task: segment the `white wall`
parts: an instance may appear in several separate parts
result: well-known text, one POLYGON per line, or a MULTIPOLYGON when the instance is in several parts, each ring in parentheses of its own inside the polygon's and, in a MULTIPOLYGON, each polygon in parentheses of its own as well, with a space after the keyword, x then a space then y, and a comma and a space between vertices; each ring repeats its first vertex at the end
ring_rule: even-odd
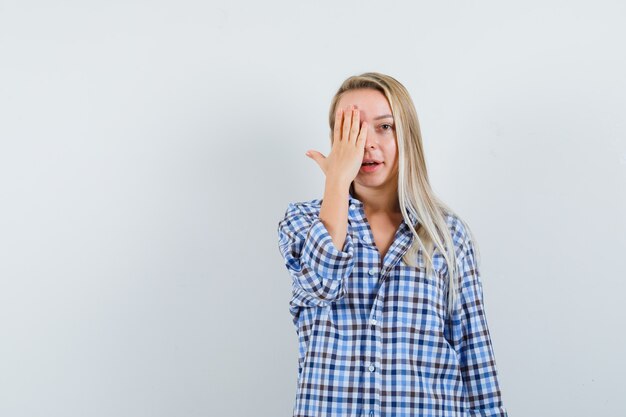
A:
POLYGON ((324 175, 304 153, 308 148, 328 152, 327 110, 334 91, 345 77, 365 71, 383 71, 402 81, 413 95, 419 114, 432 184, 436 192, 471 224, 480 244, 485 301, 505 404, 511 416, 626 416, 622 377, 626 371, 623 300, 626 223, 626 73, 624 2, 562 1, 346 2, 66 1, 19 1, 0 1, 0 415, 9 417, 62 416, 291 416, 297 372, 297 338, 288 311, 291 281, 278 252, 276 227, 289 202, 321 197, 324 175))

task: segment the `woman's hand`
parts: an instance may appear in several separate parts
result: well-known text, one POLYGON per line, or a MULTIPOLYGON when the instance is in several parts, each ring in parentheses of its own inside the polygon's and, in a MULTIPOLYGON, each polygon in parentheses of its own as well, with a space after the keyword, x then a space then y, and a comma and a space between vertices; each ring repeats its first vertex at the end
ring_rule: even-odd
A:
POLYGON ((327 180, 342 182, 349 185, 354 179, 360 170, 364 154, 364 150, 367 133, 367 121, 360 126, 360 111, 353 106, 345 111, 338 109, 336 110, 331 151, 327 157, 315 150, 309 150, 306 154, 318 164, 324 173, 327 180))

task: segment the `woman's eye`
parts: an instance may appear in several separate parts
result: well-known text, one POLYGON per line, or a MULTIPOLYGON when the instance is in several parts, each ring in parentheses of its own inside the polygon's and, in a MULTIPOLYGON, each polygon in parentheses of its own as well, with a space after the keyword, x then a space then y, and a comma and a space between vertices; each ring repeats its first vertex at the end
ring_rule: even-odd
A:
POLYGON ((382 130, 386 130, 384 131, 390 130, 392 129, 392 125, 390 124, 383 124, 380 126, 382 130))

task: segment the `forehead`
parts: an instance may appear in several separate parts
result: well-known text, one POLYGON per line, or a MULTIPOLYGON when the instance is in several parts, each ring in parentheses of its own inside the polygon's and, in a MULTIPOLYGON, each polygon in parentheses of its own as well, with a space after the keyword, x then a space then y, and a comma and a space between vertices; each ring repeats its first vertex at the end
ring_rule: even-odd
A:
POLYGON ((383 93, 377 90, 371 89, 357 89, 345 92, 341 97, 337 104, 337 108, 345 109, 351 105, 355 105, 363 113, 369 116, 373 117, 386 114, 391 114, 391 109, 387 100, 383 93))

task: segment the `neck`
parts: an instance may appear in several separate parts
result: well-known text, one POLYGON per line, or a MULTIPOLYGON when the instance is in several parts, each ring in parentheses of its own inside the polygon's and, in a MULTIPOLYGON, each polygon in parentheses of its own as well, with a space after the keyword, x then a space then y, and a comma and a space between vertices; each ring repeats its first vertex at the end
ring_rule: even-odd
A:
POLYGON ((353 183, 353 197, 361 201, 363 204, 365 211, 373 213, 383 212, 390 213, 400 213, 400 208, 397 188, 397 184, 393 187, 362 187, 355 183, 353 183))

